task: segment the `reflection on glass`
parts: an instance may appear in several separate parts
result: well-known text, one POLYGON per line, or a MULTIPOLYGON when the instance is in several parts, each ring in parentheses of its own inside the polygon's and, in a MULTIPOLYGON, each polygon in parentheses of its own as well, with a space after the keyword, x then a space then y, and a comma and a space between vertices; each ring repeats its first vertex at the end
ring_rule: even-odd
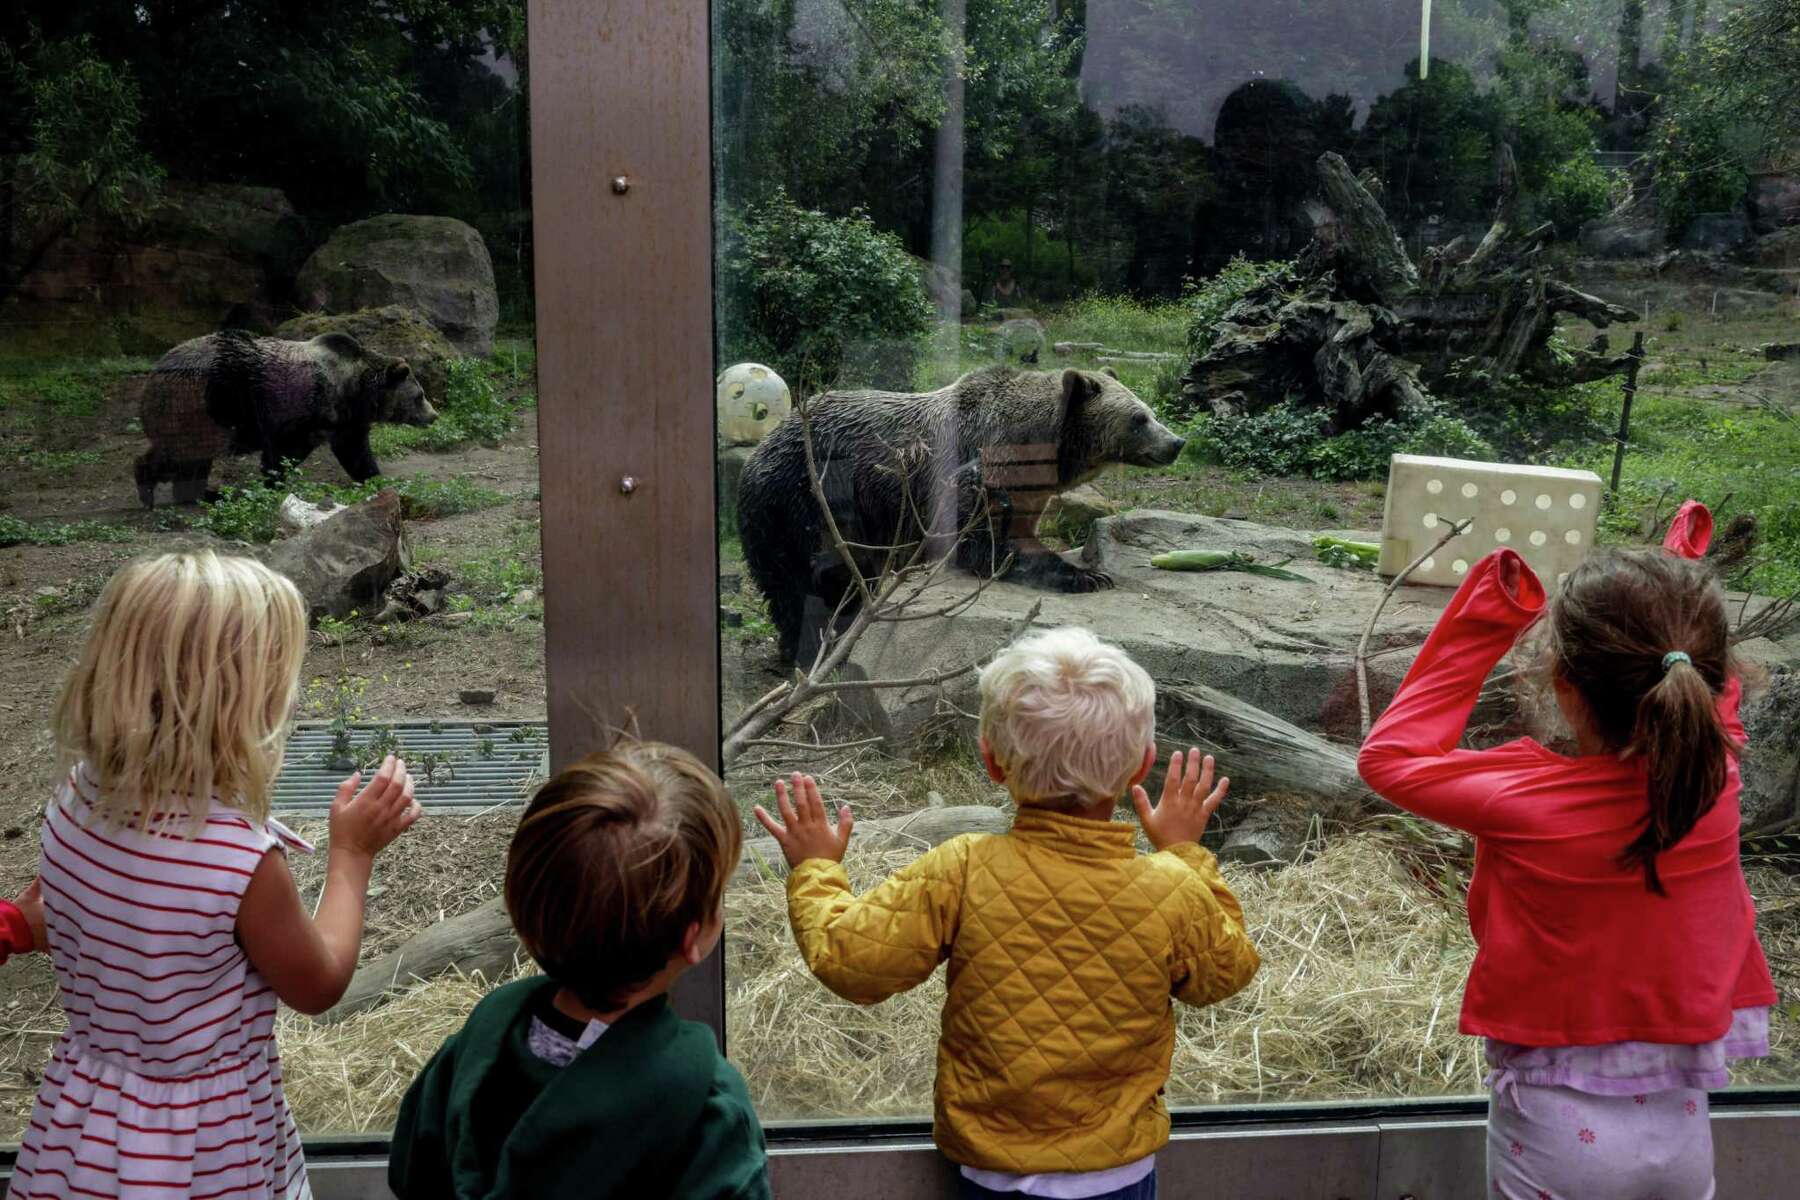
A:
MULTIPOLYGON (((860 816, 847 867, 859 890, 955 834, 1006 829, 1011 813, 975 759, 972 672, 1025 624, 1083 624, 1121 645, 1157 679, 1160 746, 1214 745, 1235 784, 1214 843, 1266 963, 1248 990, 1217 1008, 1181 1014, 1169 1097, 1193 1104, 1480 1094, 1480 1046, 1456 1030, 1472 948, 1464 905, 1472 848, 1459 835, 1372 808, 1351 761, 1365 726, 1353 662, 1384 583, 1371 574, 1394 453, 1609 473, 1627 379, 1635 388, 1620 482, 1600 499, 1595 536, 1604 544, 1655 540, 1682 497, 1721 501, 1739 529, 1719 561, 1731 591, 1779 598, 1800 589, 1800 378, 1789 349, 1800 308, 1800 121, 1764 97, 1792 91, 1795 65, 1765 47, 1768 30, 1795 28, 1791 5, 1440 0, 1428 5, 1001 0, 727 0, 714 6, 723 652, 728 779, 746 808, 779 772, 812 771, 860 816), (1219 569, 1172 573, 1149 562, 1174 550, 1219 569), (776 399, 746 409, 750 375, 776 399), (1298 582, 1243 569, 1282 565, 1298 582)), ((780 854, 756 839, 730 898, 729 1041, 765 1117, 920 1115, 928 1112, 942 977, 870 1009, 837 1002, 807 975, 786 927, 780 854)), ((1373 711, 1385 705, 1449 592, 1421 585, 1382 615, 1367 662, 1373 711)), ((1562 736, 1528 669, 1489 681, 1470 737, 1562 736)), ((1589 542, 1506 489, 1492 537, 1526 553, 1580 553, 1589 542)), ((1770 950, 1793 935, 1776 842, 1750 839, 1744 858, 1770 950)), ((1770 749, 1746 771, 1745 830, 1773 830, 1787 818, 1794 764, 1770 749)), ((1407 519, 1414 557, 1490 495, 1459 477, 1407 519)), ((1752 598, 1738 614, 1761 662, 1791 663, 1795 628, 1752 598)), ((1793 1026, 1777 1012, 1770 1059, 1737 1072, 1740 1083, 1793 1077, 1793 1026)), ((1753 745, 1794 717, 1779 687, 1750 716, 1753 745)), ((1480 555, 1451 548, 1428 564, 1454 583, 1480 555)))
MULTIPOLYGON (((428 815, 378 862, 363 945, 365 963, 493 894, 516 801, 543 766, 544 685, 523 3, 170 3, 70 6, 27 0, 0 14, 0 558, 1 663, 14 687, 0 711, 0 743, 12 768, 0 788, 0 889, 12 895, 37 869, 39 811, 55 783, 45 730, 53 690, 74 655, 101 584, 127 558, 200 545, 260 557, 299 582, 313 612, 299 705, 274 810, 316 842, 337 780, 393 751, 408 758, 428 815)), ((439 983, 329 1026, 284 1014, 278 1029, 290 1102, 303 1134, 386 1129, 407 1081, 478 996, 473 983, 439 983)), ((0 1141, 17 1141, 61 1016, 48 961, 35 955, 8 963, 0 988, 12 1013, 0 1060, 0 1141)), ((309 907, 323 883, 322 855, 292 863, 309 907)))

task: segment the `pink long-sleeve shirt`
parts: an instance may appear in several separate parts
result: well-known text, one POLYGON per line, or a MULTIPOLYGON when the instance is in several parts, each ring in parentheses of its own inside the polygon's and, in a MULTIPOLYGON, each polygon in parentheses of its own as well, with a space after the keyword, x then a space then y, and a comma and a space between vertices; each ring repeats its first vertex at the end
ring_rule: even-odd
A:
MULTIPOLYGON (((1458 748, 1483 681, 1545 606, 1544 587, 1513 551, 1502 549, 1475 564, 1360 752, 1359 770, 1374 791, 1404 809, 1476 836, 1476 860, 1467 900, 1470 924, 1478 949, 1465 992, 1461 1031, 1535 1047, 1637 1042, 1696 1045, 1724 1037, 1737 1009, 1774 1003, 1775 991, 1754 927, 1755 913, 1738 856, 1740 776, 1734 760, 1718 801, 1682 841, 1657 859, 1667 897, 1648 891, 1641 870, 1617 861, 1647 817, 1647 782, 1643 763, 1605 755, 1565 758, 1526 737, 1483 752, 1458 748), (1502 563, 1518 567, 1515 587, 1502 584, 1502 563)), ((1718 699, 1730 735, 1743 742, 1735 680, 1718 699)), ((1683 535, 1693 531, 1697 517, 1687 512, 1677 522, 1683 535)))

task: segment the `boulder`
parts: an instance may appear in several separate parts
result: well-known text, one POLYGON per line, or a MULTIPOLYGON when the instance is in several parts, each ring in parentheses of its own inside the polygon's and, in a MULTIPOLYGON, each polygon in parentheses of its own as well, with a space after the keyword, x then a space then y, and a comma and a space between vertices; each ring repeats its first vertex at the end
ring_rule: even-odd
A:
POLYGON ((441 409, 446 399, 449 363, 458 356, 456 350, 441 332, 417 312, 397 304, 342 314, 310 314, 286 321, 275 330, 276 337, 302 341, 330 332, 343 332, 355 338, 365 349, 407 361, 430 402, 441 409))
POLYGON ((1683 250, 1714 255, 1726 255, 1751 238, 1750 222, 1741 211, 1700 213, 1690 222, 1681 239, 1680 246, 1683 250))
MULTIPOLYGON (((1142 510, 1096 520, 1081 559, 1112 574, 1116 588, 1087 594, 1050 593, 1003 579, 994 583, 965 611, 951 619, 889 623, 871 629, 852 657, 871 678, 908 678, 989 658, 1035 601, 1043 605, 1035 626, 1084 625, 1121 646, 1147 669, 1173 704, 1175 690, 1210 686, 1301 730, 1351 747, 1361 739, 1353 657, 1359 637, 1386 584, 1371 574, 1327 567, 1316 560, 1309 533, 1183 513, 1142 510), (1292 556, 1289 567, 1311 580, 1304 584, 1233 572, 1179 573, 1150 568, 1151 555, 1183 547, 1246 552, 1268 563, 1292 556)), ((1385 705, 1452 591, 1443 588, 1406 586, 1391 601, 1371 641, 1370 684, 1375 712, 1385 705)), ((892 689, 882 694, 897 736, 904 738, 941 721, 940 698, 968 713, 976 710, 975 679, 964 675, 943 688, 892 689)), ((973 580, 948 570, 917 603, 921 611, 966 598, 973 580)), ((1478 722, 1509 727, 1516 704, 1509 696, 1486 703, 1478 722)), ((1233 763, 1232 775, 1254 790, 1256 763, 1233 763)), ((1170 709, 1162 717, 1204 731, 1212 726, 1170 709)), ((1264 779, 1270 790, 1293 793, 1295 779, 1264 779)))
POLYGON ((278 533, 282 536, 290 536, 318 525, 337 513, 343 511, 344 506, 337 504, 316 504, 305 501, 298 496, 290 493, 282 501, 277 514, 276 524, 278 533))
POLYGON ((262 324, 287 301, 304 246, 301 220, 281 190, 233 185, 169 183, 133 223, 91 218, 70 231, 28 223, 24 206, 0 207, 0 276, 20 276, 0 302, 0 356, 158 354, 182 340, 216 330, 224 322, 262 324))
POLYGON ((314 617, 328 615, 342 619, 355 610, 367 614, 379 610, 386 587, 410 565, 399 494, 390 487, 271 547, 267 565, 295 582, 314 617))
POLYGON ((484 357, 492 352, 499 307, 491 259, 479 233, 464 222, 446 217, 385 214, 338 228, 302 267, 295 285, 301 306, 337 314, 395 304, 418 311, 443 333, 460 354, 484 357))
POLYGON ((1635 220, 1607 217, 1583 225, 1578 234, 1578 243, 1584 253, 1602 259, 1639 259, 1654 256, 1662 249, 1661 231, 1654 225, 1635 220))
POLYGON ((1740 801, 1744 831, 1753 832, 1800 815, 1800 669, 1791 669, 1785 664, 1769 671, 1767 685, 1759 693, 1754 689, 1741 714, 1749 743, 1741 762, 1743 789, 1740 801))
POLYGON ((1752 226, 1757 234, 1768 234, 1785 227, 1800 226, 1800 175, 1786 172, 1762 172, 1751 176, 1746 194, 1746 205, 1752 226))
POLYGON ((1070 546, 1080 546, 1086 541, 1096 520, 1114 515, 1119 511, 1119 506, 1109 500, 1089 483, 1051 497, 1039 519, 1036 530, 1039 537, 1057 537, 1070 546))
POLYGON ((1008 363, 1038 364, 1046 345, 1046 333, 1042 323, 1031 317, 1017 317, 1004 320, 997 330, 997 344, 1001 360, 1008 363))
POLYGON ((1789 226, 1760 236, 1745 249, 1744 255, 1753 265, 1776 270, 1788 270, 1800 268, 1800 226, 1789 226))

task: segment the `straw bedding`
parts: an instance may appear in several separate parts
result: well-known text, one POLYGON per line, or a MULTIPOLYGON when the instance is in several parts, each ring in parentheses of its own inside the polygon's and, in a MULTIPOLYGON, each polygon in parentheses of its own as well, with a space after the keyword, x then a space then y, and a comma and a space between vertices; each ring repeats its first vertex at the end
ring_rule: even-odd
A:
MULTIPOLYGON (((1364 1099, 1480 1093, 1479 1043, 1456 1032, 1457 1008, 1473 950, 1461 902, 1469 859, 1459 839, 1402 817, 1321 831, 1307 861, 1264 873, 1226 866, 1263 957, 1263 968, 1245 993, 1207 1010, 1181 1008, 1169 1096, 1171 1104, 1364 1099)), ((867 1009, 843 1003, 810 978, 792 944, 780 879, 768 877, 734 888, 727 898, 727 994, 730 1048, 765 1119, 921 1115, 929 1112, 943 972, 912 992, 867 1009)), ((453 977, 420 986, 383 1006, 333 1027, 285 1012, 279 1030, 288 1094, 303 1130, 313 1134, 381 1130, 390 1125, 408 1083, 445 1037, 454 1032, 491 981, 453 977)), ((372 941, 381 945, 490 896, 511 817, 445 822, 380 871, 384 892, 372 905, 372 941)), ((1800 990, 1800 878, 1753 858, 1746 867, 1760 907, 1762 937, 1784 997, 1800 990)), ((7 1015, 40 1037, 9 1039, 3 1137, 17 1137, 48 1036, 60 1022, 52 994, 7 1015)), ((1774 1057, 1734 1071, 1742 1084, 1800 1079, 1799 1012, 1779 1011, 1773 1024, 1774 1057)), ((859 889, 905 864, 917 850, 853 851, 846 866, 859 889)))
MULTIPOLYGON (((1456 1031, 1461 990, 1473 953, 1461 901, 1468 861, 1458 840, 1405 818, 1388 818, 1323 833, 1302 865, 1264 873, 1226 867, 1263 957, 1263 968, 1245 993, 1211 1009, 1181 1007, 1169 1098, 1174 1105, 1383 1098, 1481 1093, 1480 1044, 1456 1031)), ((943 972, 915 990, 869 1009, 841 1002, 810 977, 791 942, 781 881, 770 876, 736 888, 727 897, 727 994, 729 1047, 765 1120, 843 1116, 918 1116, 929 1112, 943 972)), ((290 1097, 304 1128, 317 1132, 381 1128, 389 1122, 409 1079, 444 1037, 455 1030, 484 987, 478 980, 451 979, 424 986, 380 1009, 333 1028, 286 1016, 280 1033, 290 1097)), ((1747 865, 1763 916, 1762 935, 1784 996, 1800 985, 1800 879, 1754 860, 1747 865)), ((1800 1079, 1793 1015, 1777 1013, 1773 1058, 1735 1071, 1741 1083, 1800 1079)), ((853 849, 846 866, 859 890, 907 863, 916 850, 859 854, 853 849)))

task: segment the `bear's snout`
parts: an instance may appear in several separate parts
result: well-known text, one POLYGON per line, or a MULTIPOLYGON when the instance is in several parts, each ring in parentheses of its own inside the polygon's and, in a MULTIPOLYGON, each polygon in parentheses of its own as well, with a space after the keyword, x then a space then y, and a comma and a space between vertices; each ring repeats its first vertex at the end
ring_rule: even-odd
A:
POLYGON ((422 427, 432 425, 438 419, 438 413, 428 400, 421 398, 418 404, 418 415, 412 423, 422 427))

